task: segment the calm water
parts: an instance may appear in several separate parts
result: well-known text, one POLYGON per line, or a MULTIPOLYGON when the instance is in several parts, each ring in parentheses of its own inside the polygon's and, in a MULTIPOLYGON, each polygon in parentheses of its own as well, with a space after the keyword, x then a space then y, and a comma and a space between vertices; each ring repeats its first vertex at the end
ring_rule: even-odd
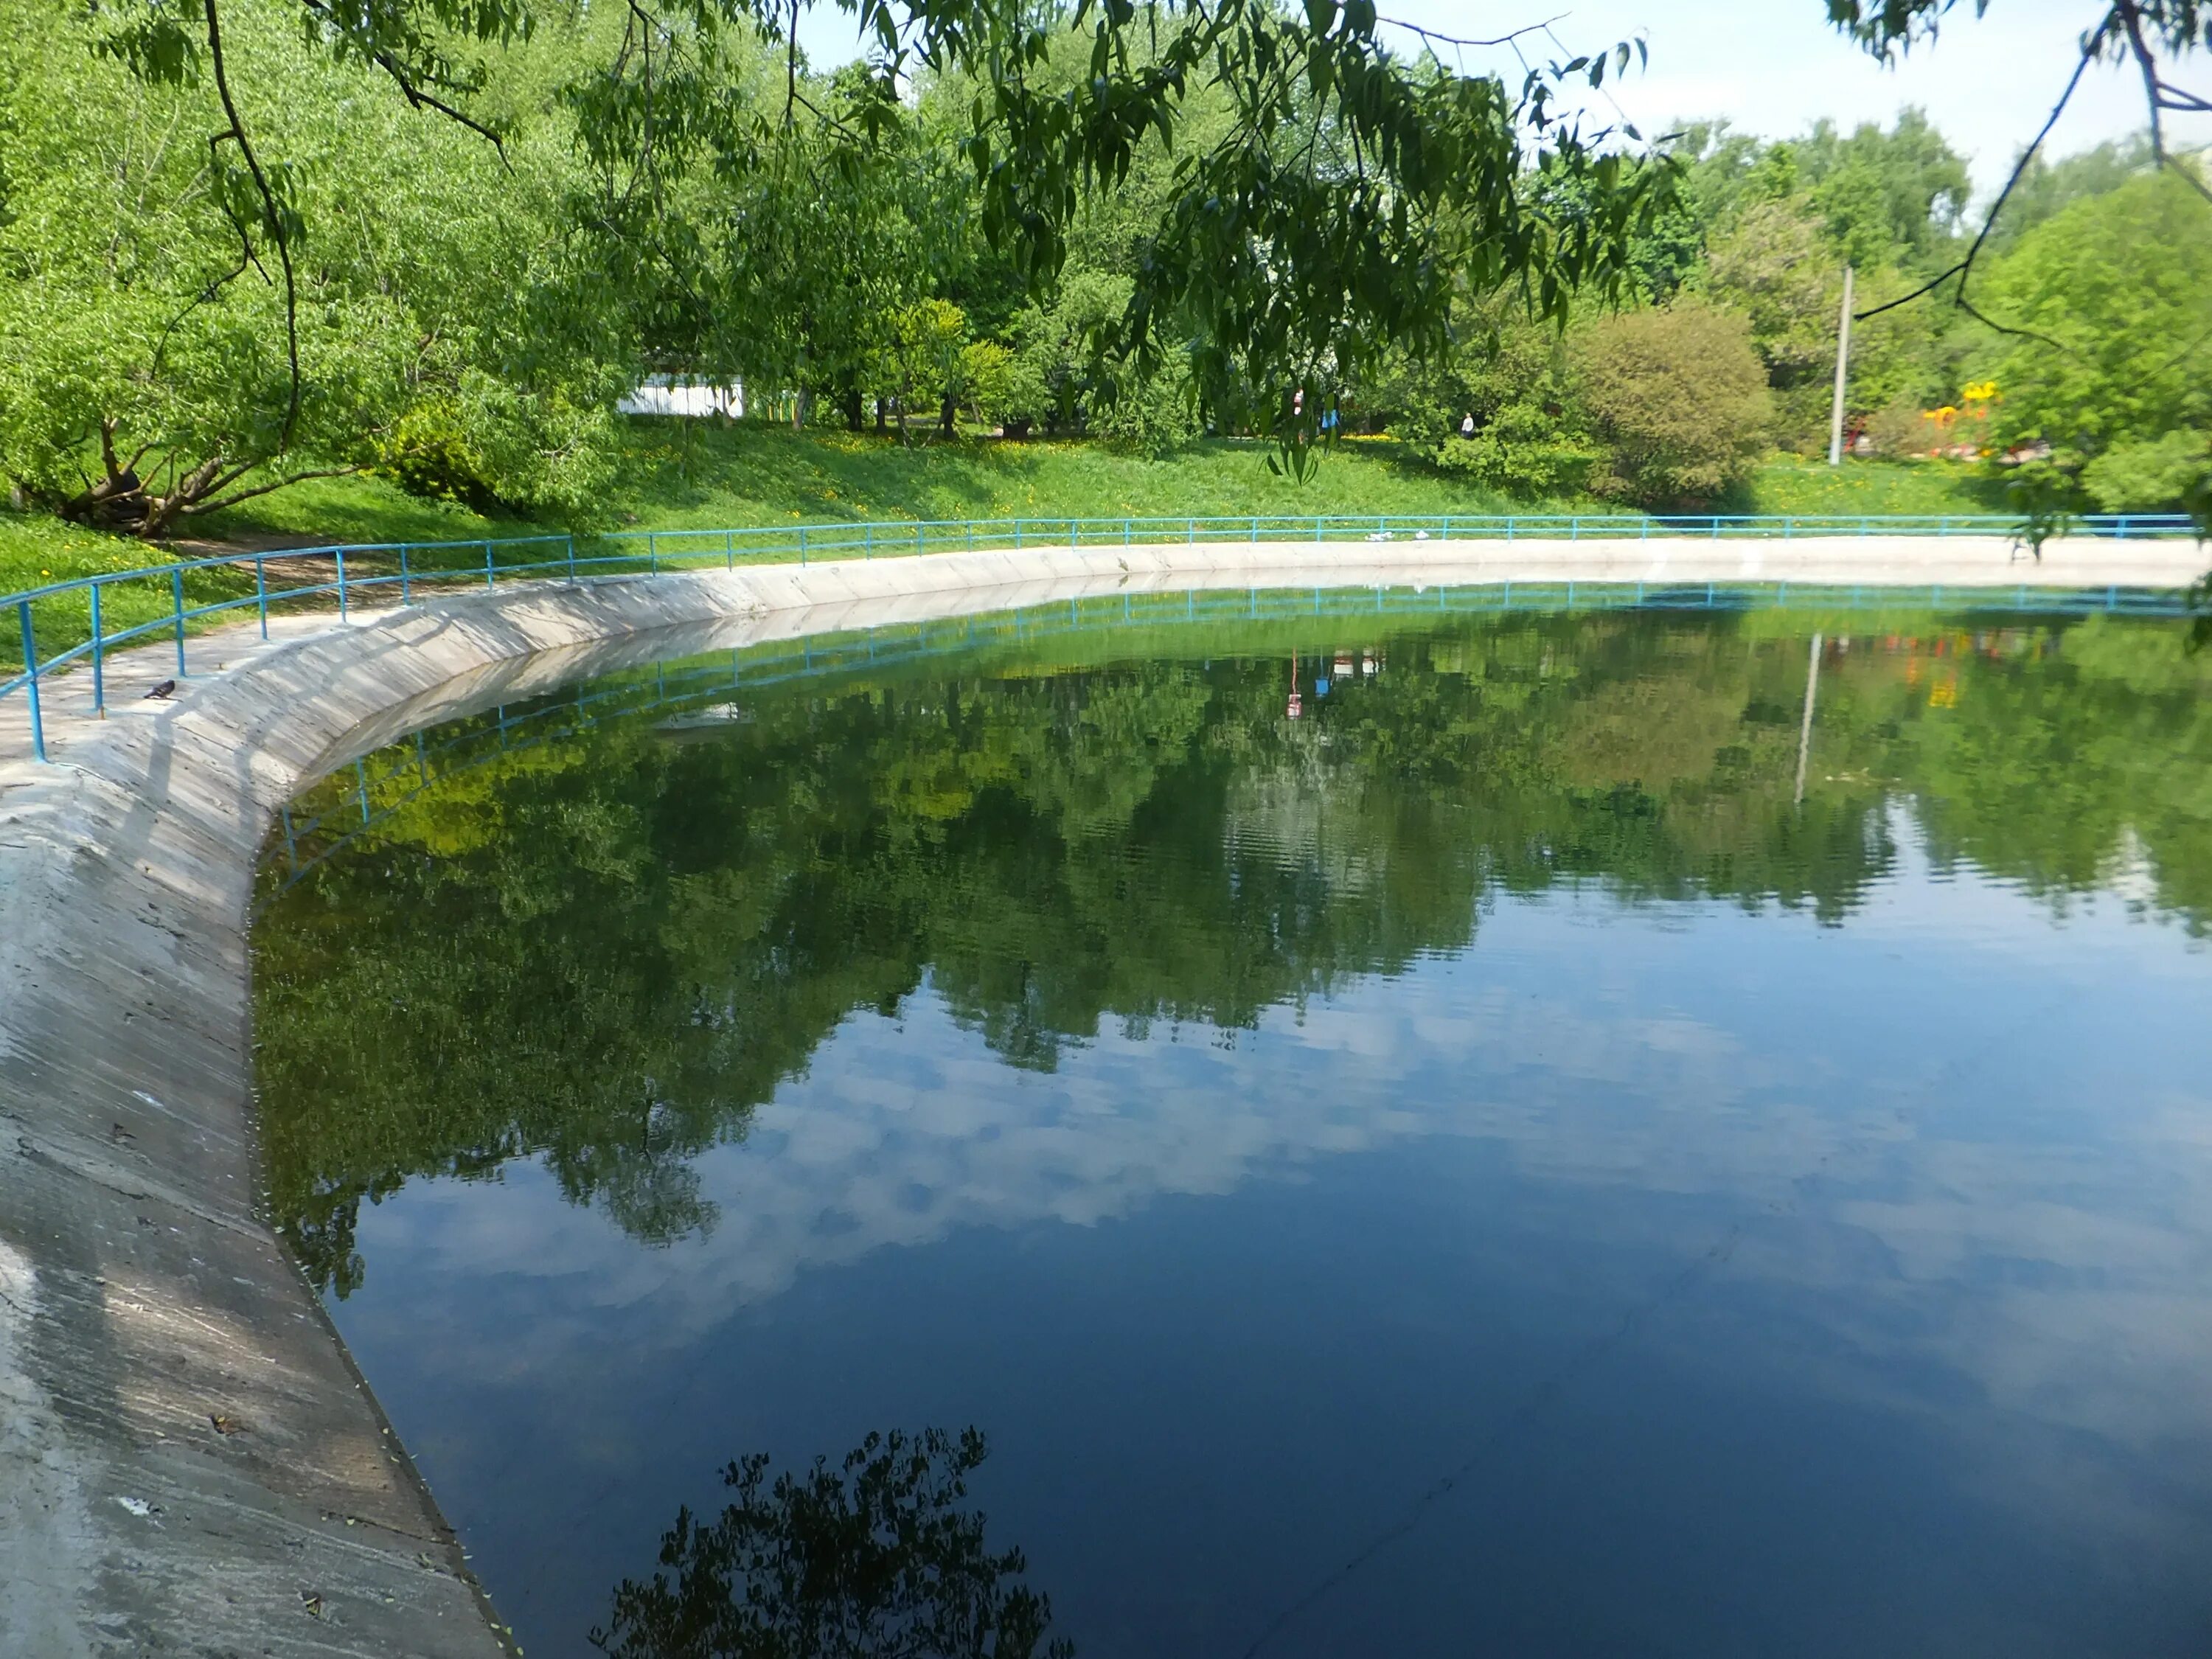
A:
POLYGON ((529 1654, 988 1652, 1105 1656, 2203 1655, 2212 1642, 2212 677, 2166 623, 1870 615, 1421 617, 1385 614, 1012 626, 827 641, 672 663, 425 733, 298 802, 264 868, 257 1006, 272 1197, 348 1340, 529 1654))

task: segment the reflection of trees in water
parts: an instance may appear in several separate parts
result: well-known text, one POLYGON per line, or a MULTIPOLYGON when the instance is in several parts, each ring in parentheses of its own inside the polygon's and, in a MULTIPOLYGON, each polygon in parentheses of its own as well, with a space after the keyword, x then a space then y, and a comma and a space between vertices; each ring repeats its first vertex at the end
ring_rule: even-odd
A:
POLYGON ((1802 906, 1828 922, 1844 920, 1893 865, 1893 803, 1907 798, 1929 848, 2061 897, 2106 878, 2119 845, 2135 848, 2160 902, 2198 927, 2212 907, 2212 672, 2177 651, 2172 629, 2088 625, 1984 652, 1862 641, 1825 667, 1804 802, 1794 801, 1806 666, 1802 639, 1747 640, 1728 621, 1619 615, 1492 622, 1394 644, 1385 673, 1343 680, 1286 722, 1279 652, 994 678, 917 669, 878 684, 766 692, 714 740, 673 742, 646 724, 615 724, 442 781, 283 895, 256 930, 256 986, 264 1135, 273 1201, 318 1280, 345 1292, 357 1281, 356 1210, 415 1174, 483 1175, 517 1156, 539 1156, 570 1197, 602 1205, 638 1238, 665 1243, 712 1220, 690 1167, 700 1150, 744 1133, 750 1115, 853 1009, 895 1011, 927 977, 952 1014, 1010 1064, 1045 1071, 1109 1019, 1136 1033, 1159 1021, 1250 1029, 1267 1009, 1470 942, 1487 896, 1592 882, 1632 902, 1698 896, 1802 906))
POLYGON ((592 1632, 592 1644, 619 1659, 1072 1659, 1072 1643, 1045 1638, 1051 1618, 1048 1599, 1020 1582, 1027 1567, 1018 1547, 994 1553, 985 1543, 986 1516, 964 1506, 967 1478, 987 1457, 985 1437, 971 1427, 956 1437, 939 1430, 870 1435, 835 1468, 818 1457, 808 1470, 769 1477, 767 1455, 750 1455, 728 1467, 723 1478, 735 1497, 714 1521, 681 1510, 659 1548, 660 1570, 647 1582, 626 1580, 615 1590, 610 1625, 592 1632))

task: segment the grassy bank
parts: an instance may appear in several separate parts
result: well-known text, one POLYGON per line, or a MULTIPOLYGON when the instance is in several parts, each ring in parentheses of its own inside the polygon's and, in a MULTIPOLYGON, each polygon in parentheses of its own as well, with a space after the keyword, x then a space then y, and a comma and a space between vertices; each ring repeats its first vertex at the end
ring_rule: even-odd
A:
MULTIPOLYGON (((928 441, 906 447, 892 434, 790 430, 763 425, 648 420, 632 422, 617 484, 595 526, 670 529, 923 520, 1344 514, 1431 515, 1608 510, 1591 499, 1516 502, 1411 461, 1389 440, 1349 440, 1327 454, 1316 475, 1302 484, 1269 471, 1265 444, 1210 441, 1157 459, 1082 441, 928 441)), ((386 479, 366 477, 313 482, 270 495, 194 525, 195 539, 168 550, 68 525, 50 516, 0 512, 0 592, 159 562, 168 550, 190 556, 315 544, 421 543, 529 535, 565 526, 411 497, 386 479)), ((1729 511, 1768 514, 1960 514, 2000 510, 1990 488, 1963 464, 1849 462, 1839 469, 1782 457, 1765 465, 1729 511)), ((116 591, 111 626, 164 607, 166 598, 116 591)), ((192 578, 195 599, 250 589, 250 578, 221 571, 192 578)), ((76 602, 55 601, 41 610, 39 627, 72 632, 76 602)), ((0 625, 0 664, 20 658, 11 629, 0 625)))

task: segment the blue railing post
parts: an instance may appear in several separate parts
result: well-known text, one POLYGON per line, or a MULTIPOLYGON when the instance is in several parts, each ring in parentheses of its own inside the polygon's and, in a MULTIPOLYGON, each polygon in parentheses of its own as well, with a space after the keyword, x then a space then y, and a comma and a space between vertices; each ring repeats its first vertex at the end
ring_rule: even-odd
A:
POLYGON ((572 585, 576 580, 576 562, 574 534, 564 535, 568 575, 568 579, 572 585))
POLYGON ((490 589, 495 586, 495 579, 492 544, 487 539, 483 544, 485 561, 485 572, 487 581, 487 588, 490 589))
POLYGON ((28 706, 32 729, 33 754, 38 761, 44 763, 47 758, 44 739, 38 664, 30 602, 25 599, 17 605, 26 669, 28 706))
MULTIPOLYGON (((341 547, 335 550, 337 576, 342 621, 348 619, 348 596, 344 549, 341 547)), ((181 635, 179 647, 181 656, 181 635)))
POLYGON ((264 642, 268 640, 268 601, 265 561, 261 556, 257 555, 255 559, 257 579, 257 598, 260 636, 264 642))
POLYGON ((104 649, 100 584, 95 578, 88 587, 94 714, 97 718, 105 719, 104 696, 104 649))
POLYGON ((177 674, 180 678, 185 676, 185 623, 182 574, 181 569, 173 568, 171 572, 174 611, 174 635, 177 674))
POLYGON ((402 604, 404 607, 411 603, 410 574, 408 558, 408 544, 403 544, 399 547, 400 575, 402 592, 402 604))
POLYGON ((1251 521, 1250 532, 1250 541, 1252 544, 1256 544, 1258 538, 1259 519, 1257 515, 1254 515, 1251 521))
POLYGON ((733 532, 725 531, 726 571, 733 570, 734 560, 733 532))

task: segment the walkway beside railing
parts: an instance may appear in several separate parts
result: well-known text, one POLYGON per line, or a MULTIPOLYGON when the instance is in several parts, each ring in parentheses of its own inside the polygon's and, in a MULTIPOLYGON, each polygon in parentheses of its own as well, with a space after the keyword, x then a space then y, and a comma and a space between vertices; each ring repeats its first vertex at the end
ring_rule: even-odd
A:
MULTIPOLYGON (((175 678, 189 676, 188 640, 219 621, 246 618, 268 641, 273 613, 310 611, 349 621, 357 607, 410 606, 428 599, 523 580, 569 580, 776 562, 1110 548, 1354 544, 1789 541, 1844 538, 2014 538, 2020 521, 2003 515, 1551 515, 1137 517, 836 524, 543 536, 434 544, 360 544, 222 556, 76 579, 0 597, 0 707, 16 696, 26 700, 34 752, 46 758, 41 682, 76 666, 88 670, 93 713, 106 715, 109 662, 118 648, 158 642, 173 653, 175 678)), ((2197 530, 2185 515, 2120 515, 2075 520, 2070 538, 2115 544, 2194 539, 2197 530)))

